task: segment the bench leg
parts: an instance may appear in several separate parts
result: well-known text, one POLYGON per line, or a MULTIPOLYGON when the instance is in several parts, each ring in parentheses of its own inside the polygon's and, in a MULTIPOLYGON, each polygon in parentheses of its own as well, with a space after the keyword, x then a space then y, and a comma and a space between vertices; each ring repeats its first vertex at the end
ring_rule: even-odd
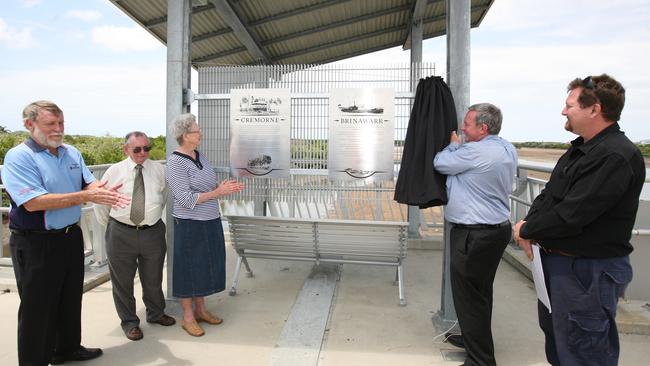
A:
POLYGON ((399 284, 399 267, 396 267, 395 276, 395 278, 393 284, 394 286, 398 286, 399 284))
POLYGON ((230 290, 229 293, 230 296, 234 296, 236 293, 236 288, 238 283, 238 279, 241 268, 241 266, 243 258, 242 256, 238 256, 238 257, 235 270, 233 277, 232 285, 230 290))
POLYGON ((406 304, 404 285, 403 276, 403 268, 401 263, 397 268, 398 282, 399 299, 399 303, 401 306, 405 306, 406 304))
POLYGON ((250 278, 254 276, 254 275, 250 267, 246 258, 247 257, 241 257, 240 255, 240 258, 242 258, 244 264, 247 271, 247 277, 250 278))

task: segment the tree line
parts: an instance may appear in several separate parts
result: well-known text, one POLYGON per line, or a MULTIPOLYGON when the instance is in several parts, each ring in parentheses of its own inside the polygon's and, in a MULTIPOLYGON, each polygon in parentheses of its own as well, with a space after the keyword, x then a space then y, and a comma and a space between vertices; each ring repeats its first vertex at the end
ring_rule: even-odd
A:
MULTIPOLYGON (((110 164, 123 160, 125 156, 123 152, 124 138, 107 136, 103 137, 80 135, 65 135, 64 139, 64 143, 75 146, 81 153, 87 165, 110 164)), ((4 163, 4 158, 8 150, 21 143, 30 136, 27 131, 16 132, 0 132, 0 165, 4 163)), ((155 137, 149 137, 150 143, 152 147, 150 154, 150 158, 154 160, 162 160, 166 159, 166 152, 165 136, 161 136, 155 137)))

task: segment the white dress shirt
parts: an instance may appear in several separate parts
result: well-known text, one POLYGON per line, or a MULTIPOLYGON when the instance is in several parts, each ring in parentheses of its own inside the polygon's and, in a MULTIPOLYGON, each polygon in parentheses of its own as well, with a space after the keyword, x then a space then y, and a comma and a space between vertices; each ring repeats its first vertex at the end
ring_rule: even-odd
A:
MULTIPOLYGON (((162 213, 167 200, 167 191, 165 175, 165 169, 162 164, 147 159, 142 165, 142 171, 145 190, 145 215, 143 220, 139 225, 154 225, 157 221, 161 219, 162 213)), ((107 181, 106 188, 109 188, 121 183, 122 187, 117 191, 131 198, 133 192, 133 188, 136 172, 136 164, 130 157, 109 167, 101 179, 102 182, 107 181)), ((130 218, 131 204, 129 203, 125 208, 116 208, 106 205, 94 205, 95 214, 100 224, 106 226, 108 222, 109 216, 120 222, 130 225, 134 225, 130 218)))

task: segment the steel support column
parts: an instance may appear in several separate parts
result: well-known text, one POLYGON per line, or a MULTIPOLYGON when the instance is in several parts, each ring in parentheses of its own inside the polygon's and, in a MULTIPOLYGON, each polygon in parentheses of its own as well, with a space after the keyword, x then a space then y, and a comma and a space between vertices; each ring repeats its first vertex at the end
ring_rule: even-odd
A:
MULTIPOLYGON (((457 125, 461 122, 469 105, 470 89, 470 34, 471 0, 447 0, 447 82, 453 95, 458 118, 457 125)), ((444 236, 444 250, 443 269, 440 310, 432 317, 434 327, 441 332, 446 330, 456 324, 457 318, 451 291, 450 278, 450 255, 449 224, 445 219, 444 236)))
MULTIPOLYGON (((423 23, 421 13, 417 12, 418 6, 416 6, 413 19, 411 26, 410 37, 411 41, 410 50, 410 63, 411 91, 415 93, 419 80, 421 77, 422 49, 423 33, 423 23)), ((420 210, 418 206, 409 206, 407 211, 409 224, 408 229, 408 238, 420 238, 420 210)), ((411 100, 411 110, 413 105, 411 100)))
MULTIPOLYGON (((191 56, 190 52, 191 40, 191 0, 168 0, 167 5, 168 9, 167 28, 167 79, 166 102, 166 151, 168 156, 178 146, 174 136, 170 136, 169 129, 174 118, 191 110, 187 99, 184 95, 190 88, 191 56)), ((173 218, 171 214, 173 201, 170 194, 167 201, 167 280, 167 299, 172 299, 173 287, 173 255, 174 241, 173 218)), ((178 309, 172 309, 173 313, 178 309)))

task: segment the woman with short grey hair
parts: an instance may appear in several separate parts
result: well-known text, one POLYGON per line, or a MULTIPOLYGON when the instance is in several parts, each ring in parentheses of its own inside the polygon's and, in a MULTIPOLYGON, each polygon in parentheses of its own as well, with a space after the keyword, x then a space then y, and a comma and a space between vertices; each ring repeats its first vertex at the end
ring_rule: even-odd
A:
POLYGON ((203 136, 194 115, 182 114, 173 121, 171 132, 180 145, 169 157, 167 163, 167 181, 173 197, 172 215, 174 219, 173 296, 180 298, 183 311, 182 328, 191 336, 202 336, 204 331, 198 323, 203 321, 209 324, 220 324, 223 320, 209 312, 206 307, 204 297, 225 290, 225 244, 218 198, 241 191, 245 186, 235 180, 227 179, 218 184, 216 172, 207 159, 197 149, 203 136))
POLYGON ((191 132, 194 124, 197 124, 196 117, 190 113, 186 113, 188 114, 183 114, 177 117, 173 120, 172 125, 170 129, 171 134, 175 138, 179 145, 181 145, 183 140, 183 135, 189 132, 191 132))

